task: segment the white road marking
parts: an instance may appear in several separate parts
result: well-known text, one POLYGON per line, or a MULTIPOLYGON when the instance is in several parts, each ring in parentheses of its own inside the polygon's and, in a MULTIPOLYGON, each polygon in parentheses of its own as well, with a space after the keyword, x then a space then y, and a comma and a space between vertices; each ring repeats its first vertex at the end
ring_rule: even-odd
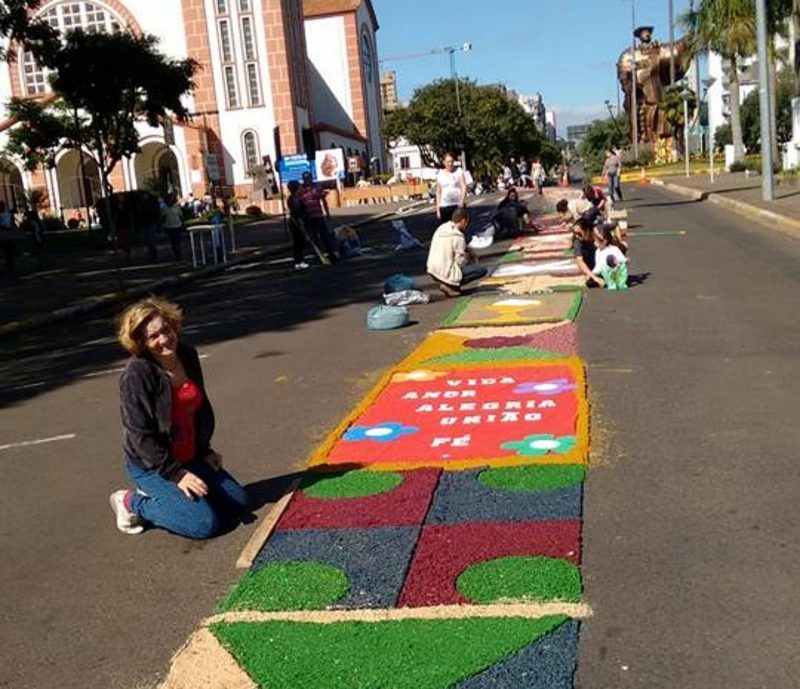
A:
MULTIPOLYGON (((121 366, 119 367, 109 368, 87 373, 80 376, 81 379, 89 379, 107 375, 110 375, 122 372, 125 367, 121 366)), ((16 386, 11 390, 22 390, 42 387, 48 384, 46 381, 40 381, 16 386)), ((199 359, 206 359, 211 356, 208 354, 199 354, 199 359)), ((1 445, 0 449, 5 449, 1 445)))
POLYGON ((21 390, 35 388, 44 386, 48 383, 41 381, 43 382, 37 382, 16 386, 13 390, 21 390))
POLYGON ((120 372, 124 370, 124 367, 116 367, 114 368, 106 369, 88 373, 82 375, 81 377, 85 379, 97 377, 111 374, 120 372))
POLYGON ((77 436, 73 433, 69 434, 64 434, 47 438, 22 441, 0 445, 0 451, 9 449, 32 446, 54 442, 75 439, 77 436))

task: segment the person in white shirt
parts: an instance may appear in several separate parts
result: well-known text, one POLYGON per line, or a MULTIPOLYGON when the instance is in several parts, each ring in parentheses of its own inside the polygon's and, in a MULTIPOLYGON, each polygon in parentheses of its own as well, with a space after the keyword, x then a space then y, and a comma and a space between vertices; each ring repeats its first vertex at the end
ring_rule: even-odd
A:
POLYGON ((485 267, 467 265, 471 261, 477 262, 477 257, 470 252, 464 235, 469 224, 469 211, 465 208, 456 208, 453 213, 452 220, 442 223, 435 232, 432 238, 427 261, 427 272, 437 283, 441 291, 448 297, 455 297, 461 295, 461 287, 467 283, 484 277, 488 272, 485 267))
POLYGON ((448 152, 444 158, 444 168, 438 172, 436 179, 437 185, 436 205, 437 219, 443 223, 451 220, 453 213, 457 208, 465 206, 467 191, 467 186, 463 170, 455 167, 455 160, 453 154, 448 152))
POLYGON ((595 263, 592 273, 596 275, 601 275, 606 288, 610 290, 620 290, 627 289, 628 270, 627 266, 628 260, 620 247, 615 244, 614 231, 614 224, 607 223, 594 228, 594 241, 596 249, 595 258, 595 263))

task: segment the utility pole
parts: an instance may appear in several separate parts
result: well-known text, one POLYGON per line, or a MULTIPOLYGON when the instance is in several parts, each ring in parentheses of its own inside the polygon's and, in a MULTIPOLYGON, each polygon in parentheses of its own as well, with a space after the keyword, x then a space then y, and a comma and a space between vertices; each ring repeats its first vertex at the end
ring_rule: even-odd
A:
POLYGON ((675 85, 675 61, 674 44, 675 40, 674 35, 674 11, 673 0, 668 0, 669 24, 669 40, 671 45, 670 54, 670 86, 675 85))
POLYGON ((632 41, 631 46, 632 68, 631 112, 632 124, 632 135, 633 153, 635 160, 639 154, 638 143, 638 114, 637 91, 637 78, 636 71, 637 67, 635 37, 636 24, 635 17, 635 0, 631 0, 631 9, 632 41))
POLYGON ((770 89, 766 0, 756 0, 756 8, 758 53, 759 91, 762 168, 762 198, 765 202, 774 200, 773 159, 772 148, 773 135, 772 128, 770 89))
MULTIPOLYGON (((463 127, 463 115, 460 97, 460 87, 458 75, 456 69, 455 53, 458 51, 469 52, 473 46, 469 43, 465 43, 459 46, 446 46, 443 50, 449 54, 450 70, 451 79, 455 82, 455 90, 457 110, 459 120, 459 124, 463 127)), ((462 142, 461 160, 462 168, 466 173, 467 167, 466 154, 463 147, 465 142, 462 142)))

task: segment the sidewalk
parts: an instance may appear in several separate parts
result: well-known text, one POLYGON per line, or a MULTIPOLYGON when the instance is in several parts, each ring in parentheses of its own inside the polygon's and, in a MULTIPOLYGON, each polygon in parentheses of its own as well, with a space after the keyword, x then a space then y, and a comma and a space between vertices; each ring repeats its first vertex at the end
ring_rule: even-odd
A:
POLYGON ((708 176, 674 176, 651 180, 651 184, 662 186, 666 189, 699 201, 706 201, 717 204, 772 229, 800 237, 800 186, 788 183, 780 184, 776 181, 774 202, 763 202, 761 189, 762 179, 757 175, 748 176, 744 173, 720 173, 712 184, 708 176))
MULTIPOLYGON (((18 278, 13 280, 0 272, 0 337, 18 332, 79 313, 90 311, 103 305, 134 297, 138 294, 199 278, 225 268, 214 266, 193 268, 188 236, 183 239, 183 261, 172 261, 166 235, 161 235, 159 247, 159 261, 151 264, 146 261, 146 248, 142 245, 134 246, 130 265, 125 265, 123 254, 106 250, 50 254, 46 269, 40 271, 35 256, 18 256, 18 278)), ((290 256, 291 245, 281 216, 235 228, 236 252, 229 256, 229 266, 260 256, 290 256)), ((371 205, 333 209, 331 224, 363 225, 395 212, 403 204, 371 205)))

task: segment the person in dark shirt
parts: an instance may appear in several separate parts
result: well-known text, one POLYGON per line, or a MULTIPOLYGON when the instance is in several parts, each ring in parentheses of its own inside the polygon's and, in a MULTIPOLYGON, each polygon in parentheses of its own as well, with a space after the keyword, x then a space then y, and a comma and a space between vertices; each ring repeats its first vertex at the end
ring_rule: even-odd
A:
POLYGON ((300 197, 305 208, 305 227, 317 245, 326 252, 330 261, 336 261, 338 257, 335 250, 333 237, 327 221, 330 216, 330 210, 326 199, 327 193, 321 185, 314 183, 311 172, 304 172, 302 176, 302 185, 300 189, 300 197))
POLYGON ((596 286, 603 287, 605 284, 602 278, 592 272, 595 266, 595 261, 596 247, 594 241, 593 226, 593 222, 587 218, 581 216, 577 222, 573 231, 573 243, 572 247, 574 259, 578 270, 587 278, 586 287, 592 287, 596 286))
POLYGON ((120 400, 126 473, 136 486, 137 491, 121 489, 111 494, 110 503, 116 517, 117 528, 125 534, 138 534, 147 523, 192 539, 209 538, 249 517, 250 502, 246 489, 222 467, 222 456, 211 448, 211 440, 215 426, 214 412, 208 397, 197 350, 178 339, 183 315, 177 305, 159 298, 148 298, 131 306, 121 315, 118 340, 131 355, 120 378, 120 400))
POLYGON ((304 270, 309 268, 309 264, 304 259, 304 252, 306 244, 305 227, 306 212, 302 197, 300 192, 301 188, 298 181, 293 180, 288 183, 289 196, 287 200, 287 204, 289 211, 289 227, 293 243, 293 250, 294 266, 295 270, 304 270))
POLYGON ((524 202, 520 201, 516 188, 513 188, 508 191, 506 196, 499 204, 492 218, 492 221, 496 229, 495 239, 499 239, 505 236, 511 237, 516 236, 520 233, 520 220, 528 225, 529 212, 529 208, 524 202))

